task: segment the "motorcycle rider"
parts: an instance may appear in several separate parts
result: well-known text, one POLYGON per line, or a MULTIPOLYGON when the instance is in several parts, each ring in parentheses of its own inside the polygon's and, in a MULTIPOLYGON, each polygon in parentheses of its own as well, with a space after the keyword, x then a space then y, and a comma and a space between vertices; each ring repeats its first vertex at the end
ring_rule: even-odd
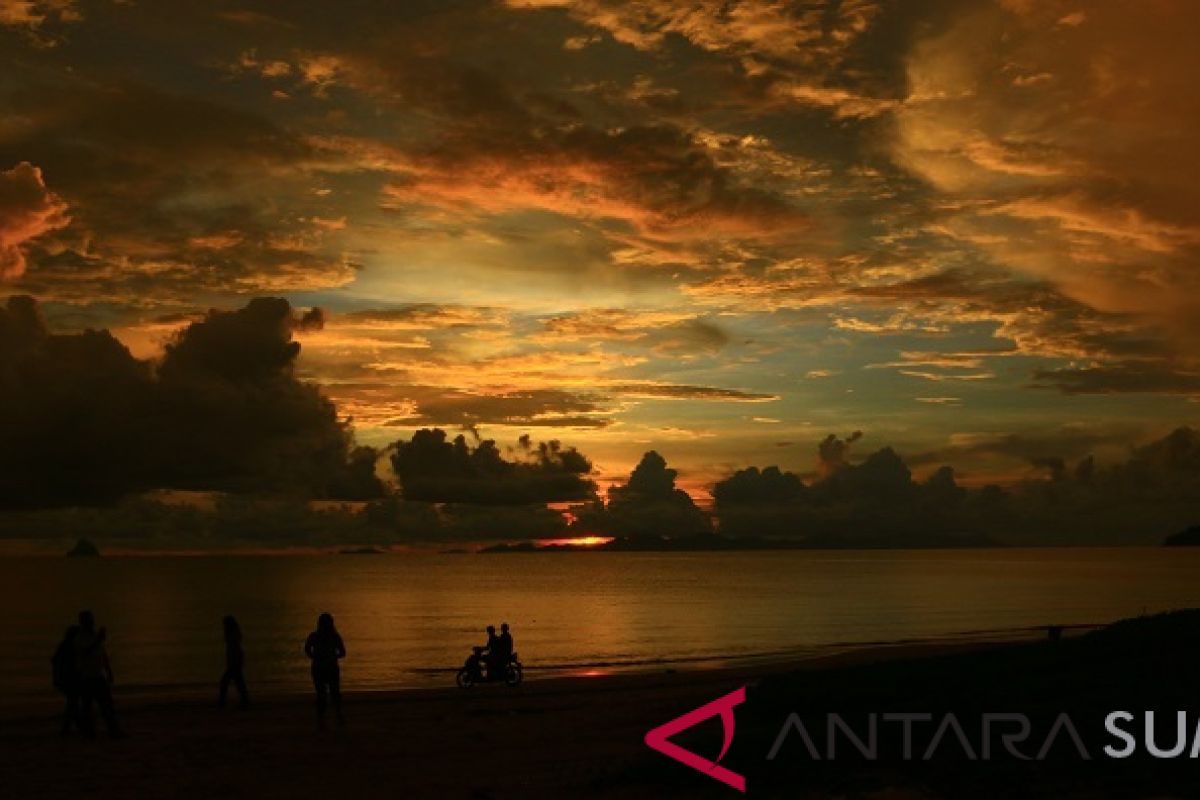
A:
POLYGON ((508 623, 504 622, 501 626, 501 633, 498 639, 498 661, 502 666, 502 670, 506 670, 508 664, 511 660, 515 650, 514 643, 508 623))
POLYGON ((488 672, 487 680, 500 680, 503 676, 507 659, 501 661, 501 638, 497 636, 495 626, 489 625, 486 629, 488 637, 485 647, 487 668, 488 672))

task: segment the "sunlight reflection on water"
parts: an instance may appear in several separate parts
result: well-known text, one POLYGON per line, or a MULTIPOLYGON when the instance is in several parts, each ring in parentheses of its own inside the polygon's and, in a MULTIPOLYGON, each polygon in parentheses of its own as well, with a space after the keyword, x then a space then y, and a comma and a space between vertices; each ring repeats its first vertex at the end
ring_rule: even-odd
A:
POLYGON ((222 669, 221 616, 237 614, 245 634, 248 679, 260 688, 306 688, 309 676, 301 645, 319 612, 332 611, 348 647, 343 678, 348 689, 450 684, 471 645, 483 643, 485 624, 512 623, 517 649, 532 678, 549 674, 599 675, 627 669, 668 669, 738 659, 802 655, 839 643, 891 641, 1051 624, 1092 623, 1193 604, 1200 571, 1200 551, 1150 548, 922 551, 802 551, 722 553, 582 553, 481 555, 255 556, 72 559, 0 558, 0 595, 7 612, 0 643, 8 657, 0 663, 0 677, 12 695, 49 693, 48 657, 78 609, 89 606, 109 631, 112 658, 120 685, 211 688, 222 669))

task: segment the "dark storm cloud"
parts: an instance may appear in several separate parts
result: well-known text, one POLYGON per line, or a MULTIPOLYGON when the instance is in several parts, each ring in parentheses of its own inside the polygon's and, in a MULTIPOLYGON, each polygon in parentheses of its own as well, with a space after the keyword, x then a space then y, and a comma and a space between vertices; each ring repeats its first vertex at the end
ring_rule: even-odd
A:
POLYGON ((126 493, 156 488, 283 492, 313 496, 377 494, 380 486, 362 465, 369 457, 363 450, 350 454, 350 433, 316 386, 296 380, 293 366, 300 346, 292 340, 292 330, 309 323, 283 299, 257 299, 237 311, 215 311, 182 329, 168 345, 160 364, 139 361, 107 331, 88 330, 78 334, 54 334, 44 326, 36 300, 14 295, 0 315, 0 383, 4 400, 0 452, 6 476, 0 507, 29 507, 109 502, 126 493))
POLYGON ((587 477, 592 471, 592 463, 574 447, 564 447, 557 441, 535 443, 523 436, 509 460, 493 440, 483 440, 472 446, 462 434, 450 440, 444 430, 434 428, 417 430, 409 441, 399 440, 391 445, 391 462, 405 500, 446 503, 478 503, 490 505, 517 505, 586 499, 594 495, 596 485, 587 477))
POLYGON ((140 487, 152 467, 147 453, 151 440, 144 423, 153 408, 152 377, 149 365, 132 358, 126 348, 106 331, 90 331, 65 337, 48 332, 35 300, 25 296, 13 296, 0 313, 0 461, 5 478, 0 487, 0 508, 25 507, 110 501, 125 492, 140 487))
POLYGON ((157 371, 157 386, 168 421, 156 438, 171 453, 188 455, 175 459, 166 472, 173 485, 185 488, 213 488, 240 491, 293 491, 321 497, 356 483, 347 473, 348 463, 367 486, 349 490, 355 496, 378 493, 370 469, 362 470, 363 462, 373 463, 368 453, 357 451, 352 462, 349 451, 351 437, 348 427, 338 419, 336 409, 316 385, 297 380, 294 366, 301 346, 291 338, 294 331, 319 325, 320 314, 295 312, 285 299, 258 298, 236 311, 211 311, 204 319, 185 328, 169 342, 157 371))

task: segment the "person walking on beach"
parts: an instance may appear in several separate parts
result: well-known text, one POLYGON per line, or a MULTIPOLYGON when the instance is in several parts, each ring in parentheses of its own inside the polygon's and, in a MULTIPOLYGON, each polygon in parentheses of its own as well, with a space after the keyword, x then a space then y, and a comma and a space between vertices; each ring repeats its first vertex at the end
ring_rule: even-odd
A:
POLYGON ((79 631, 78 625, 72 625, 67 628, 63 639, 57 647, 52 657, 52 675, 54 688, 64 695, 65 703, 61 726, 61 734, 65 736, 69 734, 73 726, 82 730, 79 712, 80 683, 76 664, 75 641, 79 631))
POLYGON ((98 707, 110 737, 117 738, 124 736, 118 725, 112 699, 111 688, 114 678, 105 644, 107 631, 103 628, 96 629, 94 616, 91 611, 80 611, 78 631, 74 638, 75 663, 79 684, 80 711, 79 716, 80 728, 87 737, 94 737, 94 728, 91 709, 94 702, 98 707))
POLYGON ((311 661, 311 673, 316 693, 316 704, 319 729, 324 729, 327 700, 332 703, 337 721, 340 725, 344 722, 341 709, 339 660, 345 657, 346 651, 343 641, 335 627, 332 615, 328 613, 323 613, 318 617, 317 629, 308 636, 303 649, 311 661))
POLYGON ((244 653, 242 645, 242 633, 235 616, 228 615, 223 618, 225 649, 225 670, 220 680, 219 689, 219 707, 225 706, 229 686, 232 682, 238 691, 240 709, 249 708, 249 698, 244 676, 244 653))

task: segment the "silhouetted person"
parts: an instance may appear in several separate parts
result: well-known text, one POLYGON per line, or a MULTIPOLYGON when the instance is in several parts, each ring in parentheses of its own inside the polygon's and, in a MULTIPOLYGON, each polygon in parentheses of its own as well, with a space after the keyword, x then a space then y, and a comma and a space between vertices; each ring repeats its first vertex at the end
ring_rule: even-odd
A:
POLYGON ((332 703, 337 720, 340 725, 343 721, 340 700, 340 673, 339 660, 346 655, 345 646, 335 627, 332 615, 328 613, 322 613, 318 619, 317 629, 308 636, 304 648, 305 654, 311 659, 311 672, 317 698, 318 725, 324 728, 327 699, 332 703))
POLYGON ((53 687, 64 695, 65 703, 61 727, 62 736, 68 735, 73 726, 82 729, 79 713, 80 683, 76 663, 75 641, 80 627, 73 625, 67 628, 63 639, 57 647, 52 657, 53 687))
POLYGON ((244 677, 244 653, 242 645, 242 633, 238 622, 232 615, 224 616, 223 622, 225 649, 225 670, 220 680, 219 695, 219 705, 224 708, 230 683, 234 684, 238 692, 239 698, 239 707, 244 709, 249 707, 249 699, 244 677))
POLYGON ((91 710, 94 702, 98 707, 108 732, 114 738, 122 735, 117 722, 111 692, 113 674, 105 645, 106 631, 102 628, 97 631, 93 614, 86 610, 79 613, 79 630, 75 637, 75 662, 80 691, 80 729, 89 737, 95 736, 91 710))
POLYGON ((514 652, 514 641, 508 623, 502 623, 501 628, 501 633, 498 639, 497 646, 499 650, 498 658, 505 672, 514 652))
POLYGON ((498 662, 500 641, 499 637, 497 636, 495 626, 489 625, 486 629, 488 636, 487 642, 485 646, 487 666, 488 671, 487 680, 496 680, 503 675, 503 664, 498 662))

